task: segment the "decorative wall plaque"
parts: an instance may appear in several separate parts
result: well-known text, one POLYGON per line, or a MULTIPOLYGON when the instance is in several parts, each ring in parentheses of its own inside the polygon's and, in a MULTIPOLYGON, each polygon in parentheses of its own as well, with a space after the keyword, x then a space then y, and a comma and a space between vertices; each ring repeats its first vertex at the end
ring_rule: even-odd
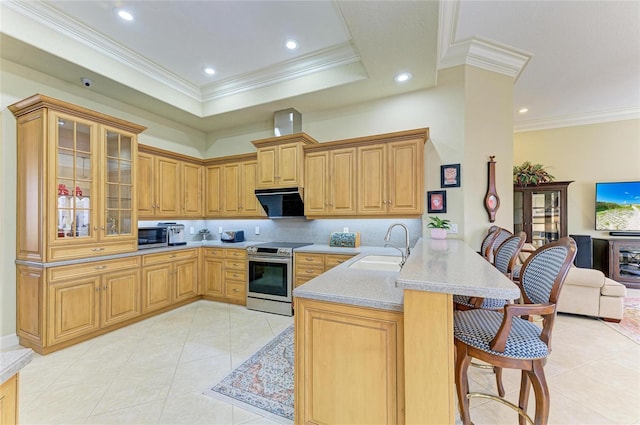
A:
POLYGON ((494 160, 495 156, 490 156, 490 160, 488 163, 488 185, 487 192, 484 199, 484 205, 489 217, 489 220, 492 224, 495 220, 495 215, 500 205, 500 200, 496 190, 495 183, 495 164, 496 164, 494 160))

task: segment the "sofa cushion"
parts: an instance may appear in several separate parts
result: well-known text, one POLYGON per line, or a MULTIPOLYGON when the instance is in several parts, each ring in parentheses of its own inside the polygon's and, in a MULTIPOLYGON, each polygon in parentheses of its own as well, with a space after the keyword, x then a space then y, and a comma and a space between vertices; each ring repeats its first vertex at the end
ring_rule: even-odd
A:
POLYGON ((591 287, 602 288, 605 284, 605 276, 601 271, 593 269, 580 268, 573 266, 570 267, 565 280, 564 285, 574 285, 591 287))
POLYGON ((621 297, 626 297, 626 287, 623 285, 611 279, 607 278, 605 280, 605 284, 601 290, 601 294, 604 296, 621 297))

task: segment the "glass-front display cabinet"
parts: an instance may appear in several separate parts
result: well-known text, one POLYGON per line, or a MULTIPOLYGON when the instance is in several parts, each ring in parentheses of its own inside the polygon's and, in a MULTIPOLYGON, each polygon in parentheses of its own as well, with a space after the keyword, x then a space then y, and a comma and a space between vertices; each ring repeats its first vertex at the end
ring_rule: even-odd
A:
POLYGON ((37 94, 8 107, 17 119, 17 211, 17 259, 39 262, 49 262, 135 251, 137 247, 137 212, 135 198, 135 167, 137 147, 137 136, 145 127, 43 95, 37 94))
POLYGON ((564 237, 568 235, 567 210, 567 198, 568 186, 572 181, 543 183, 537 185, 525 186, 514 185, 514 198, 513 202, 514 214, 514 233, 522 231, 527 234, 527 242, 532 244, 536 248, 564 237))

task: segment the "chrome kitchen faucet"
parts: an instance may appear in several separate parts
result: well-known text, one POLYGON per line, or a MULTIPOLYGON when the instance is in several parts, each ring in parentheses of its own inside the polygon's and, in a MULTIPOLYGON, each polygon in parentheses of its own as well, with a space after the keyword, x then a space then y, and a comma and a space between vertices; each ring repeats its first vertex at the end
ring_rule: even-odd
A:
POLYGON ((400 266, 402 267, 406 261, 406 260, 410 254, 409 241, 409 231, 406 225, 399 223, 395 223, 390 225, 384 238, 385 243, 386 242, 385 246, 388 245, 399 250, 402 255, 402 260, 400 266), (405 233, 405 250, 404 252, 399 248, 390 243, 390 238, 392 229, 396 226, 400 226, 404 229, 405 233))

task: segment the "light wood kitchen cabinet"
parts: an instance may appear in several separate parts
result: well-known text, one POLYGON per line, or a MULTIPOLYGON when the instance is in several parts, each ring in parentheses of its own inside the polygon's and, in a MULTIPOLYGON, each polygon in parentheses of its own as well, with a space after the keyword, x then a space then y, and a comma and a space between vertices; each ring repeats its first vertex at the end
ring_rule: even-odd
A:
POLYGON ((140 315, 139 278, 139 269, 129 271, 106 274, 102 276, 90 277, 50 284, 49 289, 49 346, 91 333, 99 329, 136 317, 140 315))
POLYGON ((75 266, 61 266, 48 269, 47 274, 48 283, 47 308, 47 345, 53 345, 89 334, 101 329, 136 317, 141 314, 140 301, 139 257, 133 257, 119 261, 113 260, 90 262, 75 266))
POLYGON ((357 254, 330 254, 316 253, 294 252, 294 287, 299 286, 329 270, 343 263, 357 254))
POLYGON ((222 164, 216 164, 214 165, 209 165, 205 166, 205 188, 206 192, 205 203, 205 217, 214 217, 222 215, 222 193, 221 189, 222 183, 222 164))
POLYGON ((0 385, 0 425, 13 425, 18 424, 18 390, 19 374, 17 373, 0 385))
POLYGON ((226 248, 217 248, 205 247, 203 254, 203 284, 201 290, 202 295, 209 299, 228 302, 242 305, 246 305, 247 265, 246 249, 226 248))
POLYGON ((318 143, 303 132, 289 135, 252 141, 257 150, 257 159, 258 163, 257 174, 257 183, 256 187, 259 189, 303 187, 305 182, 303 170, 304 160, 302 146, 318 143))
POLYGON ((228 301, 242 305, 246 305, 247 285, 247 254, 246 249, 224 249, 225 256, 224 269, 225 295, 228 301))
POLYGON ((202 284, 200 292, 202 295, 214 297, 221 299, 225 297, 224 276, 223 272, 224 266, 224 248, 207 248, 209 247, 203 249, 203 261, 202 284))
POLYGON ((198 217, 202 217, 204 210, 204 166, 195 159, 148 146, 140 145, 138 155, 139 177, 137 181, 138 193, 138 216, 142 219, 168 219, 198 217))
POLYGON ((205 167, 206 177, 206 217, 253 217, 258 218, 266 215, 255 195, 257 168, 256 154, 245 154, 218 158, 212 161, 208 161, 205 167))
POLYGON ((343 215, 355 215, 357 211, 356 204, 356 147, 351 148, 333 149, 326 151, 309 152, 305 154, 305 171, 307 180, 305 192, 305 216, 343 215))
POLYGON ((397 141, 389 143, 358 147, 358 213, 362 215, 417 215, 423 213, 423 185, 424 167, 423 163, 424 141, 418 139, 397 141))
POLYGON ((428 137, 428 129, 413 130, 349 139, 304 146, 306 184, 304 193, 305 199, 305 215, 313 217, 376 217, 380 216, 417 217, 422 216, 424 199, 424 144, 428 137))
POLYGON ((255 195, 257 165, 257 161, 243 161, 223 165, 223 170, 222 174, 224 183, 223 198, 223 216, 240 217, 248 216, 253 217, 266 216, 255 195))
POLYGON ((135 184, 136 178, 135 169, 137 146, 137 134, 146 129, 141 126, 41 95, 35 95, 8 107, 17 118, 17 182, 17 210, 23 212, 17 216, 17 259, 40 262, 96 256, 100 254, 133 251, 137 249, 136 223, 137 219, 135 184))
POLYGON ((295 377, 295 424, 323 423, 328 424, 351 423, 372 424, 377 423, 404 424, 404 354, 403 313, 343 305, 300 298, 296 298, 294 354, 295 377))
POLYGON ((198 260, 199 254, 197 249, 186 249, 165 253, 143 255, 142 263, 142 312, 146 313, 164 308, 194 298, 198 296, 198 260))
POLYGON ((204 188, 204 165, 181 161, 181 186, 182 212, 181 216, 186 217, 202 217, 204 208, 203 206, 204 188))

